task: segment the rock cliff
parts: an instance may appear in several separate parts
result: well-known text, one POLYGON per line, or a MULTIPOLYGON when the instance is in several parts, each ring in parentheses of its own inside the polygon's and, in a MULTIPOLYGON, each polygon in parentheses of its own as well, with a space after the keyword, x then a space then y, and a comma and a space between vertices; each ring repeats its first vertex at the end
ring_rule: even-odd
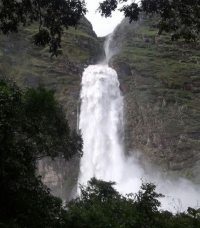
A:
POLYGON ((144 15, 141 15, 140 21, 129 23, 126 19, 115 29, 110 47, 114 54, 108 64, 117 71, 120 81, 125 103, 126 137, 127 151, 132 154, 136 150, 140 150, 144 163, 150 163, 159 167, 161 171, 165 171, 172 176, 183 176, 200 184, 200 82, 200 59, 199 55, 200 47, 200 43, 185 43, 184 41, 172 42, 168 34, 157 35, 157 30, 156 25, 159 18, 148 18, 144 15))
MULTIPOLYGON (((42 83, 48 88, 55 89, 56 93, 55 92, 56 97, 63 106, 68 120, 72 128, 76 128, 77 122, 77 110, 79 97, 81 77, 84 68, 91 64, 95 64, 106 56, 105 55, 104 50, 92 28, 91 23, 84 17, 77 29, 71 28, 63 33, 62 48, 63 54, 58 57, 51 57, 48 51, 48 47, 44 48, 31 45, 31 41, 34 31, 38 31, 38 27, 36 24, 29 27, 21 28, 18 34, 12 34, 8 36, 0 35, 0 72, 1 76, 5 76, 13 78, 19 85, 31 87, 35 87, 42 83)), ((46 160, 39 161, 39 173, 42 174, 44 182, 53 190, 53 193, 64 198, 70 195, 73 188, 76 183, 79 167, 78 168, 79 162, 78 158, 74 158, 69 163, 64 161, 61 159, 57 159, 56 161, 46 160)))

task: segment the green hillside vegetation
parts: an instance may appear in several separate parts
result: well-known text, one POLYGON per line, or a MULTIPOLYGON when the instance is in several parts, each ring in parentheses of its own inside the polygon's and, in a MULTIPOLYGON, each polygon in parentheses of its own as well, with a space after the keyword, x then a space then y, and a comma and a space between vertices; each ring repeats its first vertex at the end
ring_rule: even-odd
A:
MULTIPOLYGON (((198 52, 200 49, 200 42, 187 43, 183 41, 175 42, 171 41, 169 35, 167 34, 158 35, 156 25, 155 19, 147 19, 140 23, 136 23, 133 25, 126 25, 127 21, 122 24, 124 32, 123 38, 119 38, 122 40, 120 44, 120 53, 115 55, 113 61, 115 62, 126 61, 130 65, 131 69, 135 69, 139 73, 153 77, 164 83, 164 85, 170 89, 187 89, 187 84, 193 83, 193 77, 191 76, 196 76, 195 79, 196 82, 200 80, 200 58, 198 52)), ((115 39, 117 39, 117 33, 120 32, 120 27, 118 32, 117 28, 115 31, 115 39)))
POLYGON ((0 198, 0 226, 5 228, 12 227, 20 228, 25 227, 62 227, 63 219, 62 215, 64 211, 62 207, 62 200, 51 195, 50 190, 42 183, 41 178, 37 173, 37 161, 44 157, 49 157, 53 159, 56 157, 62 157, 68 160, 73 156, 82 154, 82 138, 69 128, 63 109, 55 99, 53 90, 47 90, 41 86, 36 89, 30 88, 22 89, 10 80, 1 78, 0 81, 0 145, 1 149, 0 158, 0 177, 1 181, 0 186, 1 191, 0 198))
MULTIPOLYGON (((104 51, 101 44, 98 43, 98 39, 96 35, 93 31, 90 23, 86 18, 82 18, 80 24, 76 29, 71 27, 65 31, 62 37, 62 55, 57 57, 52 57, 48 47, 37 47, 31 43, 33 34, 38 31, 38 24, 32 24, 31 26, 20 28, 19 33, 14 33, 7 36, 0 34, 0 71, 1 77, 5 77, 12 78, 17 84, 21 86, 37 88, 38 85, 42 84, 47 88, 55 90, 55 96, 58 101, 62 105, 70 126, 73 130, 77 128, 77 110, 80 90, 81 76, 83 71, 88 65, 97 63, 99 61, 104 57, 104 51)), ((66 162, 61 159, 57 159, 54 163, 51 159, 41 164, 40 170, 44 177, 46 172, 54 166, 55 174, 56 177, 58 173, 62 175, 61 182, 54 192, 57 195, 64 197, 70 194, 77 180, 79 165, 79 159, 75 157, 70 162, 66 162)), ((50 182, 54 182, 53 178, 50 182)))
POLYGON ((0 37, 1 44, 1 66, 0 70, 3 75, 8 75, 13 78, 21 84, 30 86, 34 86, 40 83, 42 83, 50 87, 56 88, 59 84, 64 88, 57 88, 60 94, 58 97, 62 99, 61 94, 70 91, 74 89, 80 81, 80 76, 84 67, 90 62, 97 60, 103 52, 99 47, 97 38, 90 35, 84 31, 84 27, 82 26, 78 29, 70 28, 64 32, 62 43, 62 47, 63 55, 56 58, 51 58, 47 47, 43 49, 31 45, 32 34, 37 31, 39 26, 34 25, 33 26, 21 29, 18 34, 13 34, 7 37, 3 36, 0 37), (73 81, 71 79, 73 75, 73 81))
POLYGON ((130 150, 135 149, 139 149, 148 160, 162 167, 161 170, 172 172, 173 176, 177 174, 195 180, 199 183, 199 171, 200 123, 200 58, 199 54, 200 48, 200 42, 195 42, 187 43, 183 40, 175 41, 171 41, 170 34, 166 34, 158 35, 157 24, 160 18, 156 17, 148 17, 141 13, 140 21, 129 23, 126 18, 122 22, 115 30, 111 47, 115 52, 109 63, 118 73, 121 84, 121 88, 125 97, 127 126, 126 126, 127 148, 130 150))
POLYGON ((39 84, 43 84, 49 88, 53 88, 56 89, 56 95, 60 102, 64 105, 64 108, 67 112, 67 103, 70 102, 70 112, 68 108, 69 121, 73 126, 76 122, 70 114, 76 111, 76 103, 79 92, 80 77, 84 68, 88 65, 96 62, 103 58, 104 54, 103 50, 99 44, 96 36, 92 30, 91 24, 84 18, 81 22, 80 26, 76 29, 72 27, 65 31, 62 40, 62 47, 63 55, 56 58, 56 57, 51 58, 47 47, 45 48, 36 47, 31 44, 33 33, 38 30, 38 26, 35 24, 29 27, 21 28, 18 34, 12 34, 7 37, 2 35, 0 37, 0 63, 1 61, 0 69, 1 75, 8 76, 14 79, 18 84, 28 86, 34 87, 39 84))

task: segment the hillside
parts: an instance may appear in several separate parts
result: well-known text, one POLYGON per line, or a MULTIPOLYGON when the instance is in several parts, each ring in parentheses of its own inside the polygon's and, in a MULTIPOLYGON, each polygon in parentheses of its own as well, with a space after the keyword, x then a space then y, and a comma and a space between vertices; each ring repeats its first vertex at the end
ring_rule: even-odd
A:
MULTIPOLYGON (((104 50, 92 28, 91 23, 84 17, 77 29, 71 28, 63 33, 62 48, 63 54, 58 57, 51 57, 48 51, 48 47, 44 48, 37 47, 31 44, 31 40, 34 32, 38 30, 38 25, 22 28, 18 34, 12 34, 8 36, 0 35, 0 72, 1 76, 12 77, 19 85, 33 87, 43 84, 48 88, 54 88, 56 97, 62 105, 66 113, 66 116, 72 128, 76 129, 77 121, 77 110, 79 98, 81 76, 84 69, 91 64, 95 64, 99 61, 104 58, 104 50)), ((42 176, 45 183, 52 188, 54 194, 65 198, 67 194, 70 195, 73 188, 76 184, 79 167, 79 159, 74 157, 70 162, 66 162, 62 159, 58 159, 54 162, 48 159, 39 161, 39 171, 42 176)))
POLYGON ((139 22, 133 22, 130 24, 126 19, 115 29, 110 47, 114 53, 108 64, 118 72, 122 91, 124 95, 126 110, 125 109, 126 131, 126 145, 128 153, 133 153, 139 150, 142 154, 141 158, 144 163, 150 163, 172 176, 183 176, 196 182, 200 183, 200 116, 200 43, 185 43, 184 41, 172 42, 168 34, 157 35, 158 31, 156 27, 158 18, 148 18, 142 15, 139 22))
POLYGON ((79 92, 80 78, 84 68, 91 64, 94 64, 105 56, 103 49, 99 43, 96 35, 93 31, 90 23, 85 17, 78 28, 78 29, 71 28, 63 33, 62 47, 63 55, 56 57, 52 57, 48 51, 48 47, 44 48, 40 48, 32 45, 31 41, 34 31, 38 31, 38 26, 36 25, 29 27, 22 28, 18 34, 12 34, 7 37, 2 35, 0 37, 0 71, 1 75, 9 76, 15 80, 19 84, 27 86, 34 87, 40 84, 44 84, 47 88, 55 88, 57 97, 66 110, 68 119, 73 126, 76 122, 76 117, 74 118, 74 112, 76 112, 76 103, 79 92))

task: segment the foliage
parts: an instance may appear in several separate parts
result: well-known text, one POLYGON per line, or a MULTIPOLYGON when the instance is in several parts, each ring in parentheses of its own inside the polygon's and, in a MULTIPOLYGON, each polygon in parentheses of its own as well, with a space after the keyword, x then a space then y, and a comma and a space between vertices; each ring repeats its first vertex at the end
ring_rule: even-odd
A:
MULTIPOLYGON (((98 228, 109 227, 149 227, 151 221, 154 213, 158 211, 157 196, 159 199, 160 195, 155 192, 155 185, 151 184, 143 184, 140 192, 136 195, 132 194, 125 196, 122 195, 114 189, 113 185, 116 183, 112 182, 107 182, 100 180, 95 179, 97 178, 92 178, 89 182, 89 186, 81 186, 80 191, 81 191, 81 195, 67 204, 68 211, 68 215, 67 220, 70 227, 92 227, 98 228), (152 213, 153 214, 148 214, 146 210, 149 207, 152 213)), ((157 221, 154 221, 153 225, 157 224, 158 225, 157 221)))
MULTIPOLYGON (((64 29, 68 29, 70 25, 75 28, 78 24, 81 18, 87 11, 84 0, 42 0, 44 1, 36 0, 0 0, 0 30, 7 35, 13 32, 18 32, 20 26, 28 26, 36 22, 38 23, 38 32, 33 37, 33 43, 39 46, 43 46, 48 45, 50 53, 57 56, 61 53, 60 46, 61 48, 61 39, 64 29)), ((160 35, 163 31, 172 33, 172 39, 177 40, 183 38, 187 41, 192 41, 196 39, 200 31, 200 0, 142 0, 138 3, 133 2, 130 4, 123 5, 119 10, 124 13, 124 16, 129 18, 130 22, 134 20, 138 20, 141 12, 143 12, 149 15, 156 14, 160 15, 161 19, 158 24, 159 32, 160 35)), ((127 2, 127 0, 105 0, 99 4, 98 10, 102 16, 108 17, 112 15, 112 12, 116 10, 118 5, 127 2)))
MULTIPOLYGON (((173 34, 171 36, 172 40, 178 40, 183 38, 187 41, 193 41, 197 38, 200 31, 200 1, 198 0, 142 0, 138 3, 132 2, 131 4, 125 5, 119 10, 123 12, 125 17, 128 17, 130 22, 138 20, 141 12, 148 14, 146 15, 151 15, 155 14, 160 16, 160 20, 157 26, 158 26, 159 30, 159 34, 165 32, 169 32, 173 34)), ((112 12, 117 9, 118 4, 121 4, 127 2, 127 0, 104 0, 100 5, 98 9, 102 16, 106 17, 111 16, 112 12)))
POLYGON ((66 160, 75 154, 80 153, 82 148, 82 142, 81 138, 70 130, 64 114, 61 108, 54 98, 54 93, 52 90, 48 91, 41 86, 36 89, 30 89, 22 90, 11 81, 1 78, 0 81, 0 169, 0 227, 61 227, 62 223, 62 215, 64 212, 61 200, 55 197, 51 196, 50 191, 47 187, 43 185, 40 178, 36 174, 37 159, 45 156, 49 156, 53 158, 57 156, 63 156, 66 160))
POLYGON ((81 155, 82 151, 82 142, 81 138, 77 135, 75 131, 71 131, 62 108, 54 98, 54 91, 52 90, 47 91, 43 86, 38 86, 37 90, 30 88, 25 92, 22 105, 23 105, 22 113, 20 113, 20 116, 24 116, 23 120, 28 120, 23 122, 22 131, 27 133, 26 137, 29 139, 29 145, 31 144, 34 149, 34 153, 36 158, 46 156, 56 157, 61 156, 67 159, 71 158, 76 152, 81 155))
POLYGON ((199 209, 189 208, 187 214, 186 212, 179 214, 172 214, 171 212, 158 210, 161 205, 158 199, 163 196, 155 191, 156 186, 152 183, 143 183, 139 192, 135 194, 131 194, 124 196, 117 192, 114 186, 115 182, 107 182, 93 178, 88 182, 88 186, 80 186, 80 196, 66 204, 67 210, 66 221, 70 228, 103 228, 107 227, 118 228, 180 228, 198 228, 200 223, 199 209))
POLYGON ((20 26, 28 26, 36 22, 38 23, 38 33, 33 36, 33 43, 39 46, 49 45, 49 50, 52 55, 57 55, 61 53, 60 48, 61 39, 64 29, 64 28, 68 30, 69 26, 76 27, 78 24, 80 19, 86 12, 85 4, 84 0, 55 0, 20 0, 22 1, 14 0, 0 0, 0 29, 3 33, 7 35, 13 32, 18 32, 20 26))
POLYGON ((158 199, 165 196, 163 196, 163 195, 159 193, 159 194, 155 192, 156 187, 154 184, 150 183, 142 183, 141 190, 135 195, 136 201, 137 209, 147 217, 149 217, 149 218, 154 214, 158 212, 158 209, 161 205, 160 201, 158 199))

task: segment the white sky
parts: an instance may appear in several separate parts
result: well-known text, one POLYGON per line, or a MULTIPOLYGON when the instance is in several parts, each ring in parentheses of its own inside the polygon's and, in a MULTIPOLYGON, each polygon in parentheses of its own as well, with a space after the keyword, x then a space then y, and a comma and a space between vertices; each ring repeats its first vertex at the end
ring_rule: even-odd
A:
POLYGON ((85 0, 87 9, 88 9, 88 13, 86 14, 86 18, 92 23, 93 27, 93 29, 97 35, 98 36, 104 36, 112 32, 116 26, 120 23, 123 18, 123 14, 121 13, 117 10, 113 14, 111 18, 109 17, 110 18, 101 17, 100 13, 96 12, 95 14, 95 12, 99 5, 99 2, 102 2, 102 0, 85 0))

